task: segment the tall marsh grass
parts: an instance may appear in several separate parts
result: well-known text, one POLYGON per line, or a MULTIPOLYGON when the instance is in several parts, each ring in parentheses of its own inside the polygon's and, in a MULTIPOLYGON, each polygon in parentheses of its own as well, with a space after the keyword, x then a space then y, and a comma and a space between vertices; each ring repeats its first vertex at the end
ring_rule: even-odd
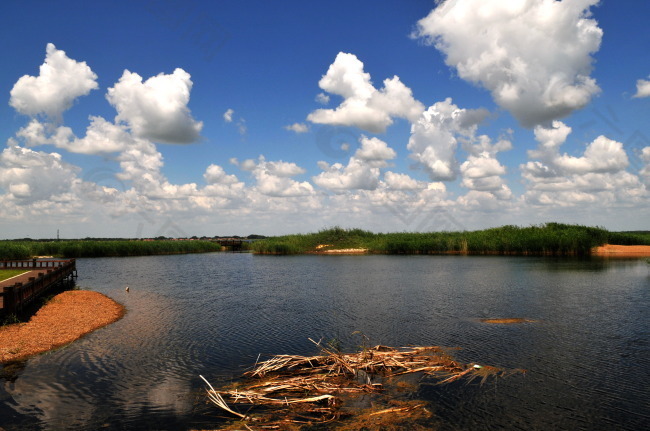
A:
POLYGON ((326 245, 330 248, 365 248, 371 253, 404 254, 445 254, 449 253, 468 254, 541 255, 588 255, 593 247, 608 243, 624 245, 634 244, 641 245, 650 245, 650 234, 640 233, 610 232, 602 228, 554 223, 526 227, 508 226, 476 231, 413 233, 373 233, 357 229, 345 229, 337 227, 310 234, 299 234, 268 238, 255 242, 252 246, 254 252, 262 254, 296 254, 314 252, 318 246, 326 245))
POLYGON ((25 259, 35 256, 51 256, 68 258, 87 257, 112 257, 194 253, 220 251, 221 247, 218 243, 207 241, 180 241, 162 240, 150 241, 128 240, 67 240, 63 241, 0 241, 0 259, 25 259))

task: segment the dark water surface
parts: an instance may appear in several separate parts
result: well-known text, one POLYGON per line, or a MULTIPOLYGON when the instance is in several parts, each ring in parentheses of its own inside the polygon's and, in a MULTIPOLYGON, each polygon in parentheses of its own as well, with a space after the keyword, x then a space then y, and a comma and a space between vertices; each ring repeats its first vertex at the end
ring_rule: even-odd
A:
POLYGON ((223 426, 222 413, 206 403, 200 373, 216 384, 230 381, 255 362, 258 355, 318 353, 307 338, 339 339, 345 348, 354 349, 362 340, 352 332, 361 330, 376 344, 458 346, 457 359, 509 368, 526 368, 528 373, 479 384, 423 385, 417 396, 427 400, 438 418, 431 425, 444 430, 520 429, 525 430, 641 430, 650 423, 650 268, 643 260, 563 259, 524 257, 403 256, 263 256, 219 253, 215 254, 78 260, 79 286, 101 292, 126 305, 129 313, 120 321, 91 334, 69 346, 4 369, 0 384, 0 426, 7 431, 29 429, 56 430, 180 430, 223 426), (480 318, 525 317, 535 322, 512 325, 485 324, 480 318))

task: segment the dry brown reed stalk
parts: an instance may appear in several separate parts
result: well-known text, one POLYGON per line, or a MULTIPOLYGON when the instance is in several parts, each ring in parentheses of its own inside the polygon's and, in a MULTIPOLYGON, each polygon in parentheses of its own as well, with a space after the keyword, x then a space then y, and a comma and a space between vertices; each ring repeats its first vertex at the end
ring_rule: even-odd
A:
POLYGON ((374 416, 391 413, 399 413, 411 411, 419 408, 423 408, 426 404, 417 404, 417 405, 406 407, 398 407, 390 408, 370 413, 369 416, 374 416))
MULTIPOLYGON (((343 414, 341 410, 343 399, 363 393, 378 394, 384 391, 384 384, 396 377, 408 374, 420 374, 422 378, 436 379, 441 385, 465 378, 468 382, 480 377, 481 383, 490 377, 505 375, 505 371, 494 367, 459 363, 446 354, 442 348, 435 346, 393 348, 381 345, 346 354, 336 351, 310 339, 321 350, 321 354, 313 356, 279 355, 260 362, 259 358, 252 370, 243 375, 249 379, 235 386, 217 391, 202 377, 209 387, 207 391, 210 401, 225 411, 245 421, 256 421, 256 426, 275 427, 288 423, 299 424, 309 424, 330 422, 339 419, 343 414), (229 405, 237 405, 254 412, 254 416, 237 412, 229 405)), ((401 407, 376 411, 373 415, 409 411, 401 407)), ((418 405, 409 409, 422 407, 418 405)))

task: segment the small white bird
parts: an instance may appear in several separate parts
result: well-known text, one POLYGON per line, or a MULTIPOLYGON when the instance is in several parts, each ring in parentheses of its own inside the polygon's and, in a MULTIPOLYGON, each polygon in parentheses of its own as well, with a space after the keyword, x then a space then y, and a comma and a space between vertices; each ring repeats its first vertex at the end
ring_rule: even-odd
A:
POLYGON ((126 292, 129 292, 130 288, 129 290, 129 286, 126 286, 125 289, 126 292))

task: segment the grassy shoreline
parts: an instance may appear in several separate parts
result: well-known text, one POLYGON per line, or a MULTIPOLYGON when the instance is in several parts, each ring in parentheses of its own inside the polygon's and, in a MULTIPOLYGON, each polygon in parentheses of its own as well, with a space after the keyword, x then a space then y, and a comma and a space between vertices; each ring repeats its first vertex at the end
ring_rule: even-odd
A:
POLYGON ((121 257, 155 255, 200 253, 222 251, 221 245, 215 242, 207 241, 184 241, 162 240, 151 241, 131 240, 63 240, 61 241, 0 241, 0 259, 28 259, 34 256, 52 256, 66 258, 91 257, 121 257))
POLYGON ((590 254, 592 248, 608 243, 623 245, 650 245, 650 233, 646 232, 629 233, 608 231, 603 228, 555 223, 526 227, 510 226, 474 231, 414 233, 374 233, 358 229, 345 229, 337 227, 309 234, 299 234, 267 238, 253 243, 252 248, 255 253, 280 255, 318 253, 333 249, 365 249, 368 253, 383 254, 461 254, 582 256, 590 254))
MULTIPOLYGON (((375 233, 359 229, 345 229, 336 227, 309 234, 295 234, 261 239, 245 246, 255 253, 281 255, 319 253, 342 249, 361 250, 373 254, 473 254, 496 255, 542 255, 575 256, 590 255, 592 248, 606 244, 629 245, 650 245, 650 232, 611 232, 603 228, 555 223, 522 227, 509 225, 495 228, 473 231, 414 233, 375 233)), ((221 245, 215 242, 202 240, 183 241, 167 240, 144 241, 140 240, 83 240, 43 241, 24 241, 8 240, 0 241, 0 259, 28 259, 34 256, 52 256, 64 258, 91 257, 119 257, 199 253, 222 251, 221 245)))

